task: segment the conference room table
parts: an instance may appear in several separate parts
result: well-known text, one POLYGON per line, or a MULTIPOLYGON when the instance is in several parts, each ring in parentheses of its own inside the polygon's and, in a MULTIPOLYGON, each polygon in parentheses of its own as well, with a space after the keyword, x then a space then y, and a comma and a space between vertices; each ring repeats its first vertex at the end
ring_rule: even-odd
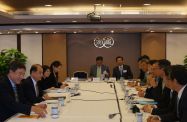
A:
MULTIPOLYGON (((68 100, 69 101, 65 100, 65 105, 60 107, 59 109, 60 113, 59 112, 59 117, 55 119, 51 117, 51 107, 50 100, 44 101, 47 105, 47 109, 48 113, 45 118, 35 118, 25 117, 21 118, 19 117, 23 114, 17 114, 14 116, 8 119, 7 122, 120 122, 120 118, 122 118, 122 122, 136 122, 136 115, 132 113, 129 109, 129 107, 124 100, 124 94, 125 94, 122 88, 120 83, 115 81, 110 82, 110 83, 102 81, 96 81, 92 82, 86 81, 80 81, 76 82, 72 81, 73 82, 68 82, 70 88, 74 87, 77 83, 79 84, 79 88, 77 92, 81 95, 73 96, 68 100), (109 117, 110 113, 111 114, 120 113, 119 108, 121 111, 121 116, 118 114, 111 119, 109 117), (119 107, 118 105, 117 98, 119 101, 119 107), (116 91, 115 93, 114 85, 115 85, 116 91)), ((143 113, 143 122, 146 122, 146 119, 149 114, 143 113)), ((133 88, 127 87, 132 93, 136 93, 136 90, 133 88)), ((68 97, 69 93, 60 93, 58 94, 63 94, 62 96, 68 97)), ((49 94, 54 96, 59 93, 52 92, 49 94)), ((138 98, 141 99, 145 99, 143 98, 138 98)))

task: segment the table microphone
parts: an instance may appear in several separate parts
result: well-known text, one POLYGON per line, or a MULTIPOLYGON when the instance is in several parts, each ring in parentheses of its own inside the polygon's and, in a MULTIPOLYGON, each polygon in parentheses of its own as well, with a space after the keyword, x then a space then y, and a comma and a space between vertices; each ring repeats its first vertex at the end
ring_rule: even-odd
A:
POLYGON ((114 114, 109 114, 108 118, 109 116, 109 119, 113 119, 117 114, 121 114, 119 113, 112 113, 114 114))

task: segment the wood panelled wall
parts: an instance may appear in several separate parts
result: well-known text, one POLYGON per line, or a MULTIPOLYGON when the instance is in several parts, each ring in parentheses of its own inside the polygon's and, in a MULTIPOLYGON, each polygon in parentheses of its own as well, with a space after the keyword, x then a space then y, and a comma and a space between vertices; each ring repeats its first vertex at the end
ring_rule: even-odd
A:
POLYGON ((62 68, 59 74, 59 80, 62 81, 67 77, 67 61, 66 56, 67 58, 67 54, 66 50, 67 52, 66 39, 66 34, 43 34, 43 64, 49 65, 50 67, 50 65, 54 60, 58 60, 61 61, 62 65, 62 68))
POLYGON ((166 57, 166 34, 164 33, 142 33, 141 46, 141 55, 147 54, 146 55, 150 56, 151 59, 165 59, 166 57))

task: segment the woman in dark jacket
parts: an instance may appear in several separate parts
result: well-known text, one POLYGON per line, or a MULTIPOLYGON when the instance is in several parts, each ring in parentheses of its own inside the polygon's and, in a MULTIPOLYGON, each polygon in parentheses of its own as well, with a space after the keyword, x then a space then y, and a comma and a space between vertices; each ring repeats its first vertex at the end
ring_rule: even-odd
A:
POLYGON ((43 70, 43 76, 41 80, 39 81, 38 82, 38 86, 42 91, 48 89, 49 87, 47 86, 49 86, 48 83, 47 77, 48 78, 50 76, 51 72, 50 71, 50 67, 46 65, 44 65, 42 66, 43 70))
POLYGON ((46 79, 47 83, 47 87, 50 88, 52 87, 59 88, 61 87, 62 83, 58 81, 58 74, 62 66, 61 62, 59 61, 55 61, 51 63, 50 68, 51 73, 49 77, 47 78, 46 79))

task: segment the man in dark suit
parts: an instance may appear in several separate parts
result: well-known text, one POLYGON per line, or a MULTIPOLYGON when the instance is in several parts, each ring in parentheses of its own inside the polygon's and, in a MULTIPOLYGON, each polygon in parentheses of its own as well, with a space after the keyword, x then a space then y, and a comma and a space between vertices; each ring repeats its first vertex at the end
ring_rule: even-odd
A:
POLYGON ((120 78, 127 79, 132 79, 133 77, 133 75, 131 71, 130 66, 124 64, 124 62, 123 57, 119 56, 117 58, 116 56, 116 61, 117 65, 114 69, 113 67, 113 77, 116 77, 116 80, 119 80, 120 78))
MULTIPOLYGON (((169 104, 170 100, 170 97, 171 89, 167 88, 165 84, 165 81, 163 79, 165 75, 164 68, 165 68, 171 65, 170 61, 166 60, 167 59, 163 59, 158 61, 153 64, 153 73, 156 78, 154 79, 156 80, 150 81, 150 83, 152 87, 151 91, 149 91, 151 95, 151 96, 149 95, 149 99, 150 98, 153 99, 157 102, 158 102, 157 106, 153 108, 157 108, 156 107, 160 109, 165 108, 167 108, 169 104)), ((148 108, 146 108, 150 106, 145 106, 144 109, 145 112, 150 112, 148 108)), ((146 96, 144 97, 147 97, 148 95, 146 96)))
POLYGON ((108 66, 104 65, 103 64, 103 57, 102 56, 98 56, 97 58, 96 56, 96 64, 91 66, 90 71, 90 77, 101 77, 101 75, 104 75, 106 77, 110 77, 110 71, 108 66))
POLYGON ((41 80, 43 74, 43 70, 41 65, 37 64, 35 64, 31 66, 30 71, 30 76, 28 77, 24 80, 23 80, 21 85, 22 85, 24 93, 24 95, 28 102, 29 101, 31 103, 38 103, 45 100, 45 98, 46 97, 47 99, 47 95, 45 95, 45 97, 43 95, 43 91, 38 86, 37 82, 41 80))
POLYGON ((168 71, 168 77, 170 77, 166 80, 171 83, 172 89, 178 93, 177 98, 177 100, 174 111, 172 111, 168 113, 157 116, 152 116, 148 118, 148 122, 152 122, 156 121, 161 122, 173 122, 177 121, 182 122, 187 122, 187 89, 186 84, 187 86, 187 70, 184 66, 180 65, 174 65, 167 69, 168 71))
POLYGON ((23 78, 25 73, 25 69, 26 69, 24 65, 18 62, 15 62, 15 61, 11 63, 9 67, 9 71, 8 74, 1 79, 0 80, 0 122, 2 122, 17 113, 22 113, 28 115, 30 115, 31 111, 35 112, 37 114, 42 117, 44 117, 46 113, 46 112, 45 108, 40 105, 36 106, 32 106, 32 105, 28 103, 24 97, 22 89, 20 85, 20 83, 23 78))

